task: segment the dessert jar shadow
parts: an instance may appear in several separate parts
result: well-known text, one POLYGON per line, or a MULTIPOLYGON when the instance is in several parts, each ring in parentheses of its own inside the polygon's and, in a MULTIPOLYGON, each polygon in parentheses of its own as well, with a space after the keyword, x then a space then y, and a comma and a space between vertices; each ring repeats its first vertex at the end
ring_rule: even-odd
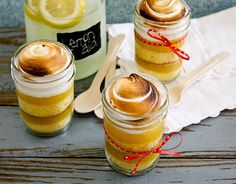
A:
MULTIPOLYGON (((75 71, 74 58, 72 53, 67 47, 60 43, 46 40, 31 42, 24 45, 19 48, 15 53, 11 61, 11 74, 13 79, 15 83, 18 102, 20 110, 20 114, 21 118, 29 131, 34 134, 40 136, 54 136, 65 131, 69 128, 71 120, 73 113, 74 87, 74 81, 75 71), (19 61, 20 54, 28 47, 33 44, 40 44, 42 41, 43 45, 45 44, 52 45, 52 44, 56 47, 61 49, 61 52, 64 52, 67 59, 67 64, 60 71, 53 73, 49 75, 37 76, 28 73, 20 66, 19 61)), ((33 53, 30 61, 39 62, 35 57, 35 59, 33 53)), ((48 70, 55 66, 58 63, 54 63, 48 70)), ((35 69, 31 70, 35 73, 40 72, 35 69)), ((49 59, 48 63, 52 62, 49 59)), ((56 52, 55 55, 59 55, 56 52)), ((45 57, 47 57, 47 53, 45 57)))
MULTIPOLYGON (((171 45, 178 49, 182 49, 185 44, 189 26, 191 18, 191 11, 188 5, 183 1, 181 1, 185 9, 184 16, 178 20, 171 21, 165 22, 152 20, 144 17, 140 11, 141 1, 139 1, 136 6, 134 10, 134 20, 135 30, 134 28, 135 36, 135 54, 136 64, 139 70, 142 72, 150 74, 156 77, 160 80, 164 82, 168 82, 174 80, 178 76, 181 71, 182 67, 182 59, 166 45, 163 38, 161 38, 163 41, 158 40, 150 36, 148 33, 151 28, 157 31, 163 36, 169 40, 171 45)), ((158 35, 153 35, 156 36, 161 37, 158 35)))
POLYGON ((153 112, 147 114, 141 115, 129 115, 114 108, 113 107, 113 103, 108 96, 108 92, 112 85, 118 80, 124 77, 128 77, 129 74, 126 75, 118 76, 112 80, 104 90, 102 99, 104 119, 104 127, 105 151, 107 159, 112 168, 121 173, 128 175, 134 175, 134 169, 136 175, 140 175, 153 168, 157 163, 159 158, 159 154, 151 154, 146 156, 139 164, 136 169, 136 165, 139 159, 127 160, 124 158, 129 155, 137 156, 145 152, 148 152, 156 148, 161 144, 164 131, 164 126, 165 118, 167 113, 168 101, 168 97, 167 90, 163 84, 160 81, 153 77, 145 74, 138 74, 146 80, 150 82, 158 89, 159 93, 160 103, 158 108, 153 112))

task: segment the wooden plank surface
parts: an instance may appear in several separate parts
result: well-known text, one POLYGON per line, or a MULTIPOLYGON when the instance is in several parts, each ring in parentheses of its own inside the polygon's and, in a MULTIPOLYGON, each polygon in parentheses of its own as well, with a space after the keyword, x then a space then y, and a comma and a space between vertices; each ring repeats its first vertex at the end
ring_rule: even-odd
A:
POLYGON ((121 184, 155 184, 159 183, 163 184, 167 183, 174 184, 178 183, 189 184, 231 184, 236 182, 236 159, 161 159, 158 165, 151 171, 141 176, 133 177, 129 177, 119 174, 110 168, 106 160, 104 159, 91 159, 83 158, 85 159, 71 158, 42 158, 6 159, 2 158, 0 161, 0 182, 20 182, 25 183, 29 182, 34 183, 83 183, 106 184, 110 183, 121 184))

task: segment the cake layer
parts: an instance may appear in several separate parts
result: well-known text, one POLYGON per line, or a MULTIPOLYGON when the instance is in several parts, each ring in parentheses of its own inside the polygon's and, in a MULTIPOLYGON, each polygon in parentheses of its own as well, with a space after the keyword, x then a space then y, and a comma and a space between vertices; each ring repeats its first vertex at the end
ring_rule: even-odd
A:
MULTIPOLYGON (((132 172, 137 162, 140 158, 128 161, 124 160, 125 156, 129 155, 133 155, 132 154, 122 151, 116 148, 112 145, 111 145, 109 141, 107 141, 106 139, 105 144, 106 155, 110 163, 116 167, 118 167, 124 171, 125 172, 130 172, 132 175, 132 172)), ((139 165, 137 171, 142 171, 152 167, 155 162, 159 157, 159 154, 151 154, 147 156, 139 163, 139 165)))
POLYGON ((35 117, 30 115, 26 113, 21 109, 20 110, 20 115, 25 124, 28 128, 31 131, 37 134, 46 135, 54 135, 58 133, 65 128, 69 126, 70 121, 73 114, 73 106, 72 104, 68 106, 66 110, 61 113, 60 114, 48 117, 35 117))
MULTIPOLYGON (((144 43, 138 39, 136 37, 135 42, 135 50, 136 56, 137 56, 142 59, 149 62, 159 64, 163 64, 175 62, 177 59, 178 61, 178 56, 168 47, 164 46, 160 46, 152 45, 144 43)), ((176 42, 177 43, 172 45, 176 47, 179 48, 183 47, 184 41, 180 42, 176 41, 176 42)))
POLYGON ((179 74, 181 72, 182 66, 181 60, 178 59, 176 62, 165 64, 156 64, 149 62, 143 60, 137 57, 136 58, 136 63, 137 67, 141 72, 146 73, 147 73, 156 77, 160 80, 163 81, 170 81, 176 78, 179 74))
POLYGON ((107 133, 111 139, 121 146, 121 147, 130 151, 142 152, 151 150, 157 147, 160 143, 161 142, 164 131, 164 120, 161 120, 150 125, 147 129, 143 128, 142 130, 136 131, 135 130, 127 131, 123 129, 113 125, 114 124, 110 122, 107 117, 104 117, 104 125, 106 129, 107 133))
POLYGON ((55 104, 59 102, 64 100, 65 99, 74 92, 74 84, 72 84, 68 90, 60 94, 54 96, 48 97, 44 97, 40 98, 38 97, 34 97, 27 95, 23 93, 19 90, 17 88, 16 93, 18 97, 19 98, 24 101, 28 103, 29 104, 43 106, 45 106, 45 102, 46 102, 48 106, 49 105, 55 104))
POLYGON ((46 117, 56 115, 62 112, 73 102, 74 98, 74 85, 72 85, 70 89, 64 93, 61 94, 53 97, 43 98, 36 98, 28 96, 18 92, 18 99, 19 107, 25 112, 33 116, 40 117, 46 117))

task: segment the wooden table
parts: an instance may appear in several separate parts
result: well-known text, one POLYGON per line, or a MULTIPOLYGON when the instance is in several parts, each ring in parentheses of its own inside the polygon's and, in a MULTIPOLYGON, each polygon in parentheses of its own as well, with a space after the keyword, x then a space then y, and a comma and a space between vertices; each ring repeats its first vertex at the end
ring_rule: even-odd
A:
MULTIPOLYGON (((160 162, 153 170, 142 176, 135 177, 128 177, 120 174, 111 169, 106 160, 103 147, 103 135, 102 122, 92 114, 82 115, 74 114, 72 126, 65 134, 50 138, 40 138, 32 135, 27 132, 18 114, 18 109, 14 86, 13 82, 10 75, 10 59, 13 53, 19 46, 25 42, 25 33, 23 29, 16 29, 0 28, 0 134, 0 183, 26 183, 30 182, 35 183, 100 183, 104 184, 113 182, 117 184, 120 183, 138 184, 153 183, 168 183, 172 184, 181 183, 193 184, 206 183, 216 183, 229 184, 236 183, 236 110, 222 112, 219 117, 205 120, 199 124, 189 126, 181 131, 184 141, 183 143, 177 150, 182 152, 182 156, 177 158, 168 156, 162 156, 160 162)), ((93 77, 82 81, 76 82, 76 94, 87 89, 93 77)), ((173 140, 170 145, 176 143, 173 140)))

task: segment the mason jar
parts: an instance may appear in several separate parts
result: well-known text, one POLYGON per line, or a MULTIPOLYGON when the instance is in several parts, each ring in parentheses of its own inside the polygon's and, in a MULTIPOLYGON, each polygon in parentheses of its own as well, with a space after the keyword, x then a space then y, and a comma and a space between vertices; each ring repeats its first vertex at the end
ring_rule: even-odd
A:
POLYGON ((57 41, 63 43, 71 50, 74 55, 75 59, 76 71, 75 80, 86 78, 96 72, 100 66, 106 55, 106 21, 105 0, 78 0, 68 1, 66 0, 62 1, 40 0, 24 0, 24 8, 26 32, 26 37, 28 42, 43 39, 47 39, 57 41))
POLYGON ((188 29, 190 24, 191 11, 188 5, 183 1, 181 1, 185 7, 185 11, 184 15, 181 19, 172 21, 157 21, 149 19, 146 17, 144 17, 140 11, 140 8, 142 1, 139 1, 136 6, 134 12, 134 20, 135 30, 134 28, 135 36, 135 57, 137 68, 142 72, 150 74, 156 77, 160 80, 166 82, 171 81, 176 78, 179 74, 182 68, 182 63, 183 59, 189 59, 188 55, 182 58, 174 52, 173 46, 178 49, 183 49, 188 33, 188 29), (166 38, 169 42, 167 45, 165 42, 166 38), (158 36, 158 39, 154 38, 158 36), (171 44, 172 48, 169 48, 171 44))
MULTIPOLYGON (((111 87, 115 82, 124 77, 128 77, 130 75, 128 74, 116 77, 106 86, 103 92, 102 100, 103 108, 104 119, 105 145, 105 151, 107 159, 110 165, 116 170, 121 173, 128 175, 138 175, 142 174, 151 169, 156 165, 159 158, 159 154, 149 154, 142 158, 142 154, 150 151, 158 147, 161 143, 164 131, 164 124, 167 112, 168 102, 168 95, 166 87, 157 79, 149 75, 143 74, 138 74, 146 80, 150 82, 158 89, 159 93, 160 102, 159 107, 155 111, 148 114, 132 115, 121 112, 113 107, 113 103, 108 97, 108 92, 111 87), (125 157, 129 155, 138 156, 137 159, 126 160, 125 157), (136 166, 140 158, 142 161, 136 166)), ((129 94, 133 94, 135 92, 128 88, 129 94)), ((127 104, 125 108, 130 107, 127 104)))
MULTIPOLYGON (((29 131, 34 134, 40 136, 53 136, 65 131, 69 128, 71 119, 73 114, 73 105, 72 105, 74 98, 74 80, 75 72, 74 57, 69 48, 62 44, 57 42, 47 41, 42 40, 28 43, 20 47, 15 53, 11 61, 11 74, 16 86, 16 91, 20 113, 21 118, 29 131), (42 43, 44 47, 46 43, 50 45, 50 44, 62 50, 60 51, 65 53, 66 60, 67 62, 61 71, 46 75, 39 75, 42 69, 38 67, 38 72, 36 68, 34 68, 31 73, 27 73, 20 65, 19 59, 22 52, 27 51, 28 47, 35 44, 40 44, 42 43)), ((32 56, 38 52, 46 53, 44 51, 39 49, 37 52, 32 53, 32 56)), ((40 62, 35 58, 30 59, 35 62, 40 62)), ((55 67, 55 64, 50 64, 51 67, 55 67)), ((51 63, 51 60, 48 60, 47 63, 51 63)), ((47 55, 46 56, 50 55, 50 51, 47 55)), ((52 69, 50 67, 49 66, 48 70, 52 69)), ((33 65, 28 65, 31 67, 33 65)))

